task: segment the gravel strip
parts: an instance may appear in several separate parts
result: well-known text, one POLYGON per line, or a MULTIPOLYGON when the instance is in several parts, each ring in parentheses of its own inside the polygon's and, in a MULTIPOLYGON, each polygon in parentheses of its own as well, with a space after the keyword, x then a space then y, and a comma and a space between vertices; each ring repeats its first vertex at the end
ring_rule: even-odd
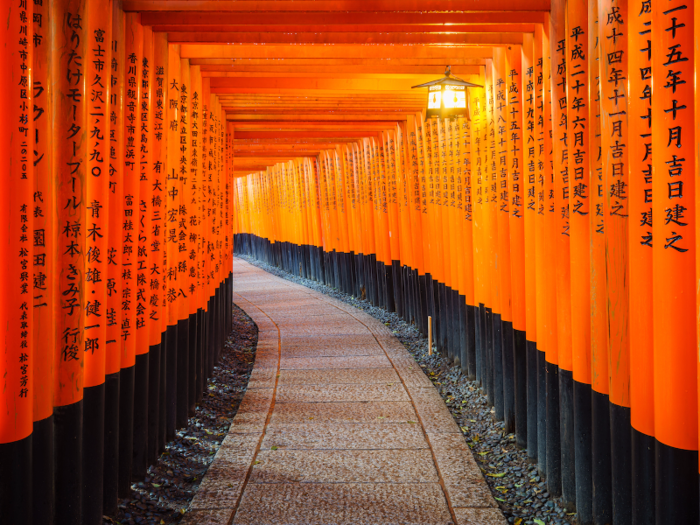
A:
POLYGON ((358 308, 384 323, 413 356, 440 393, 455 420, 462 430, 464 437, 484 475, 494 497, 508 522, 517 525, 559 525, 576 523, 576 513, 567 513, 558 499, 548 494, 545 481, 538 475, 536 465, 528 460, 526 450, 516 447, 514 434, 504 434, 504 423, 494 419, 494 409, 488 405, 487 397, 475 381, 471 381, 446 359, 435 353, 429 357, 427 340, 414 326, 407 323, 398 316, 326 285, 296 276, 268 264, 246 256, 236 256, 274 275, 305 286, 358 308))
POLYGON ((104 517, 103 524, 131 525, 136 524, 175 524, 181 521, 201 481, 225 436, 243 398, 254 363, 258 334, 257 326, 242 310, 234 305, 233 310, 233 329, 225 343, 220 362, 215 366, 213 377, 208 380, 205 393, 187 427, 178 430, 174 440, 166 444, 166 449, 155 464, 149 467, 145 481, 132 484, 131 497, 119 500, 118 514, 114 517, 104 517))

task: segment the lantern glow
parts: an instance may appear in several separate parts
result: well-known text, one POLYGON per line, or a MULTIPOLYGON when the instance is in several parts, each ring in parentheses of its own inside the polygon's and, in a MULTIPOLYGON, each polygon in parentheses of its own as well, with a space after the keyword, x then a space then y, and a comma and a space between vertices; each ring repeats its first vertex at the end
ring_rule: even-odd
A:
POLYGON ((451 118, 464 117, 470 120, 469 99, 467 95, 467 88, 472 87, 483 87, 478 85, 467 82, 451 75, 449 65, 445 72, 445 77, 440 79, 416 86, 412 88, 428 88, 428 103, 426 113, 426 119, 431 118, 451 118))

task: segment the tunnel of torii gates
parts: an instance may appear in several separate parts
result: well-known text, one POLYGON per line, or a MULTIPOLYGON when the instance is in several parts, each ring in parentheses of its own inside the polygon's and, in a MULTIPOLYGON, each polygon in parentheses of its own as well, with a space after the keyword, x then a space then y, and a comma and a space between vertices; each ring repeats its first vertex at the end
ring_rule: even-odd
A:
POLYGON ((698 524, 698 253, 696 202, 698 104, 695 86, 700 37, 695 26, 699 11, 692 0, 218 0, 2 0, 0 111, 1 213, 0 324, 3 328, 0 380, 0 523, 95 525, 110 513, 191 414, 230 328, 232 253, 249 254, 364 297, 427 330, 427 317, 432 316, 439 351, 481 383, 496 411, 546 479, 549 493, 561 497, 582 523, 698 524), (449 63, 453 74, 482 87, 468 89, 469 113, 458 119, 424 119, 428 92, 410 87, 440 77, 449 63))

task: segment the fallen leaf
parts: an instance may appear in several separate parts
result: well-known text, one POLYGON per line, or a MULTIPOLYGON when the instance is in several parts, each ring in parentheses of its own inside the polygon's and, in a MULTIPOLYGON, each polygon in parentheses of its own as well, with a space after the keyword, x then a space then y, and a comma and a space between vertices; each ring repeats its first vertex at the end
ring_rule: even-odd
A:
POLYGON ((271 450, 275 451, 279 449, 278 448, 277 446, 273 446, 272 445, 271 450))
POLYGON ((261 462, 257 460, 252 464, 256 465, 260 463, 261 462))
POLYGON ((515 525, 521 525, 522 521, 522 518, 517 518, 514 524, 515 525))
POLYGON ((407 421, 407 423, 411 424, 415 424, 417 422, 413 421, 409 421, 411 420, 407 421))
POLYGON ((492 474, 490 473, 488 475, 489 477, 500 478, 501 478, 505 476, 505 473, 492 474))
POLYGON ((152 483, 152 486, 157 488, 161 486, 161 484, 152 483))
POLYGON ((494 499, 501 502, 505 502, 505 500, 501 498, 495 497, 494 499))
POLYGON ((533 519, 534 523, 538 525, 546 525, 544 521, 537 519, 533 519))

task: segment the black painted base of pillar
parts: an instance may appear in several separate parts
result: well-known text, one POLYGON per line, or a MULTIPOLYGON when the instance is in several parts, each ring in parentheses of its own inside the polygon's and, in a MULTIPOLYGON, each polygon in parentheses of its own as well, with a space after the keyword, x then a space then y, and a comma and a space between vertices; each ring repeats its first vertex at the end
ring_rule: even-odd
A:
POLYGON ((8 443, 0 444, 0 520, 9 523, 23 525, 32 525, 32 459, 33 439, 30 435, 23 439, 8 443))
POLYGON ((105 375, 105 398, 104 443, 103 490, 103 511, 105 515, 112 516, 116 514, 118 507, 119 451, 120 380, 121 372, 105 375))
MULTIPOLYGON (((104 449, 105 411, 105 387, 104 383, 100 385, 85 388, 83 394, 83 435, 82 439, 83 445, 82 475, 83 491, 83 525, 102 525, 103 507, 104 449)), ((62 450, 58 450, 59 455, 62 450)))
POLYGON ((632 522, 636 525, 655 525, 656 514, 655 509, 655 500, 656 474, 655 470, 656 456, 656 443, 654 438, 638 431, 633 428, 632 433, 632 522))

